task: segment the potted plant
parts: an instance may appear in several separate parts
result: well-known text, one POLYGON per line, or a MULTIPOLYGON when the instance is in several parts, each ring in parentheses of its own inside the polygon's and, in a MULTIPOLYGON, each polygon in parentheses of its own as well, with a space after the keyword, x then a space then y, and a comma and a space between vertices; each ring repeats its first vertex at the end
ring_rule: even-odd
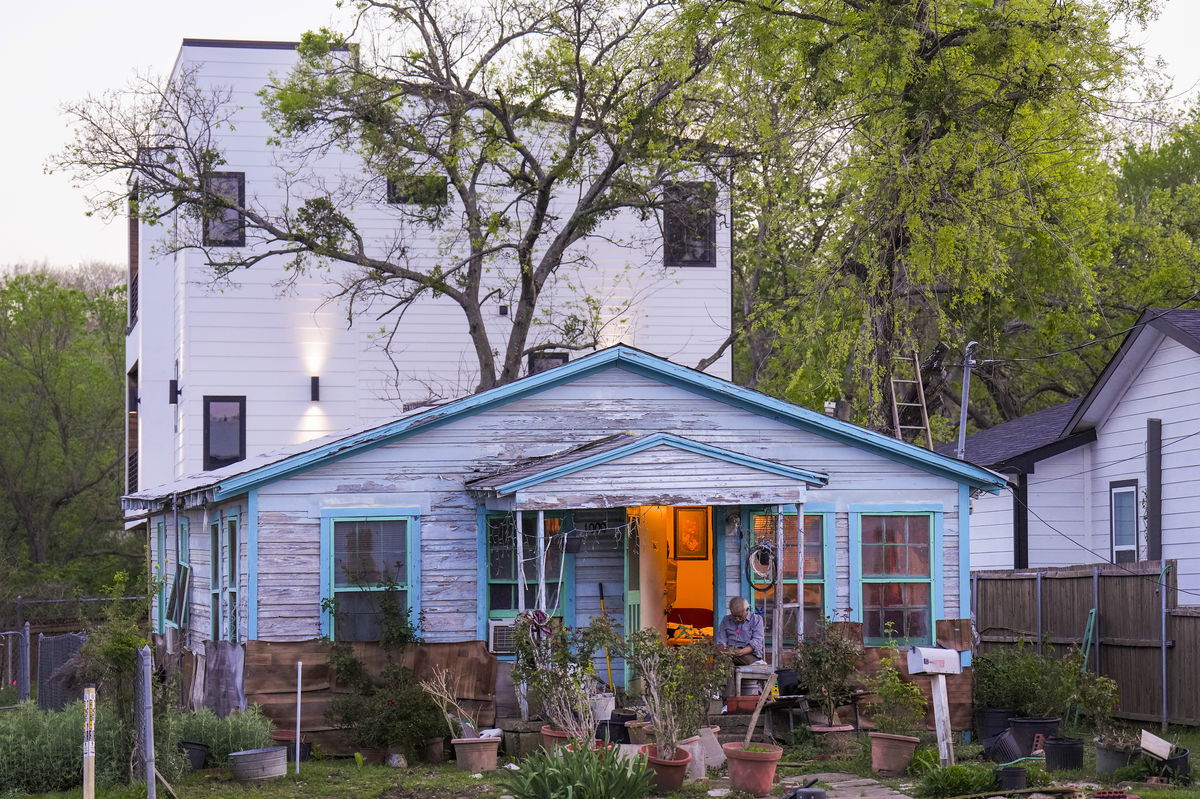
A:
POLYGON ((448 669, 434 666, 432 678, 421 680, 421 686, 438 706, 445 720, 454 748, 456 762, 460 769, 471 772, 494 771, 497 767, 499 745, 502 740, 498 737, 481 737, 477 735, 478 725, 474 716, 461 706, 457 698, 457 680, 452 683, 448 669), (456 737, 456 730, 461 730, 462 736, 456 737))
POLYGON ((1022 646, 1001 648, 977 655, 972 665, 974 687, 973 698, 975 709, 976 733, 981 740, 992 739, 1010 726, 1008 719, 1016 715, 1016 706, 1021 688, 1021 665, 1026 653, 1022 646))
POLYGON ((654 775, 652 782, 656 789, 663 794, 674 792, 682 786, 691 757, 687 750, 678 747, 682 731, 689 722, 685 718, 688 714, 683 658, 679 648, 668 647, 655 629, 643 629, 629 635, 625 660, 642 680, 644 685, 643 697, 649 718, 655 733, 655 743, 643 745, 640 750, 647 758, 654 775))
POLYGON ((837 711, 839 707, 850 702, 853 696, 852 676, 856 673, 861 653, 860 644, 849 636, 845 628, 824 620, 805 636, 795 649, 795 667, 801 682, 808 687, 807 697, 827 719, 827 725, 810 725, 811 731, 822 734, 843 736, 853 730, 853 725, 839 725, 837 711))
POLYGON ((728 773, 733 790, 757 796, 767 796, 773 787, 776 769, 783 752, 782 747, 771 744, 732 742, 721 745, 728 762, 728 773))
MULTIPOLYGON (((1095 674, 1087 670, 1081 654, 1073 655, 1079 667, 1075 682, 1075 691, 1071 703, 1078 713, 1080 723, 1095 730, 1096 770, 1100 773, 1111 773, 1132 763, 1139 750, 1137 734, 1126 728, 1115 724, 1112 717, 1118 702, 1117 685, 1112 679, 1095 674)), ((1048 748, 1047 757, 1049 766, 1050 752, 1048 748)), ((1082 753, 1082 741, 1079 746, 1082 753)))
POLYGON ((548 750, 575 741, 594 741, 597 725, 593 701, 602 687, 595 675, 594 656, 604 645, 615 646, 618 639, 609 618, 603 615, 593 618, 587 627, 580 630, 571 630, 542 611, 536 610, 518 615, 514 636, 516 655, 512 671, 514 683, 525 688, 541 705, 548 723, 542 727, 543 747, 548 750))
POLYGON ((872 770, 888 776, 899 776, 904 774, 911 762, 920 739, 915 735, 926 717, 927 705, 923 692, 917 685, 904 679, 897 665, 899 652, 890 634, 887 643, 881 650, 882 655, 878 668, 868 681, 868 689, 874 698, 868 708, 878 731, 870 733, 872 770))
POLYGON ((1020 677, 1019 689, 1016 698, 1017 716, 1010 718, 1009 723, 1014 737, 1024 756, 1032 754, 1033 740, 1038 733, 1047 738, 1057 736, 1062 717, 1074 695, 1076 678, 1079 672, 1077 659, 1073 657, 1056 658, 1028 651, 1014 670, 1020 677))

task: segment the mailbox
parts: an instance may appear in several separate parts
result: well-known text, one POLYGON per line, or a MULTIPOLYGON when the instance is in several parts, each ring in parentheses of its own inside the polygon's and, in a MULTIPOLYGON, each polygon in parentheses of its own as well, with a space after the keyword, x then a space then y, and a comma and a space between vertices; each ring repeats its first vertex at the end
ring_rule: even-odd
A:
POLYGON ((957 650, 914 646, 910 648, 908 655, 908 662, 909 672, 913 674, 961 674, 961 665, 960 654, 957 650))

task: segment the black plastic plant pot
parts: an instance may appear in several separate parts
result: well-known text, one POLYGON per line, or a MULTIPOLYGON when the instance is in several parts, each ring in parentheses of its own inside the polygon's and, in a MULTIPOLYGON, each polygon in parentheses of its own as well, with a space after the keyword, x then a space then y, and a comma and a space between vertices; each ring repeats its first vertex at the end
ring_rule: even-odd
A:
POLYGON ((991 760, 999 764, 1010 763, 1019 759, 1024 756, 1010 729, 1006 727, 996 736, 986 739, 982 742, 986 756, 991 760))
POLYGON ((190 741, 180 741, 180 746, 187 758, 191 770, 200 770, 204 768, 206 763, 209 751, 209 746, 202 743, 190 741))
POLYGON ((1003 731, 1009 727, 1009 718, 1013 716, 1015 711, 1009 708, 977 708, 975 712, 976 734, 981 741, 998 736, 1003 731))
POLYGON ((1110 747, 1097 743, 1095 751, 1096 772, 1103 774, 1111 774, 1117 770, 1131 765, 1139 753, 1138 749, 1127 749, 1110 747))
POLYGON ((1187 778, 1190 777, 1189 755, 1190 750, 1185 748, 1178 747, 1174 750, 1177 754, 1161 762, 1161 773, 1172 778, 1181 777, 1187 778))
POLYGON ((1009 725, 1024 757, 1032 754, 1035 736, 1040 733, 1046 738, 1057 736, 1062 718, 1056 717, 1052 718, 1009 718, 1009 725))
POLYGON ((635 710, 619 709, 615 709, 611 715, 610 720, 623 724, 628 721, 633 721, 637 719, 637 714, 635 710))
POLYGON ((626 744, 630 743, 628 731, 623 722, 612 720, 598 722, 595 735, 596 739, 608 742, 614 744, 626 744))
POLYGON ((1078 770, 1083 768, 1083 739, 1060 737, 1048 737, 1045 742, 1044 747, 1047 771, 1078 770))
POLYGON ((1019 766, 1008 766, 997 770, 997 777, 1000 791, 1011 791, 1022 790, 1027 787, 1027 772, 1025 767, 1019 766))

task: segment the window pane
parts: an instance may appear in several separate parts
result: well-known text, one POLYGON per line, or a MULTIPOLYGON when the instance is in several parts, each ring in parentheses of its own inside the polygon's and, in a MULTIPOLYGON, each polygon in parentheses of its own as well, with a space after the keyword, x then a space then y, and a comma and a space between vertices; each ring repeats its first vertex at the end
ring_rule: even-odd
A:
POLYGON ((867 638, 878 640, 883 638, 885 625, 891 622, 894 635, 900 639, 911 639, 930 640, 930 586, 924 583, 881 583, 863 585, 864 623, 864 633, 867 638))
POLYGON ((824 577, 823 566, 823 552, 824 548, 823 535, 823 517, 815 515, 806 515, 804 525, 805 577, 824 577))
POLYGON ((207 410, 207 437, 205 443, 205 469, 211 469, 235 463, 244 457, 244 443, 242 437, 243 425, 242 414, 243 402, 239 400, 225 400, 209 399, 205 402, 207 410))
MULTIPOLYGON (((204 244, 211 246, 242 246, 244 242, 243 218, 238 210, 230 208, 213 208, 204 218, 204 244)), ((223 198, 236 205, 241 205, 244 201, 244 173, 215 173, 206 178, 207 189, 213 194, 223 198)))
POLYGON ((886 517, 878 516, 865 515, 861 517, 862 541, 864 545, 877 545, 884 543, 884 522, 886 517))
POLYGON ((510 518, 494 518, 488 520, 489 534, 488 544, 489 574, 489 579, 508 580, 516 580, 515 561, 515 526, 510 518))
POLYGON ((1133 548, 1136 544, 1136 493, 1132 490, 1112 491, 1113 534, 1115 547, 1133 548))
MULTIPOLYGON (((383 592, 379 591, 346 591, 336 595, 335 638, 340 641, 378 641, 381 633, 381 622, 379 610, 379 602, 383 592)), ((397 598, 400 614, 408 615, 407 591, 397 591, 397 598)))
POLYGON ((406 584, 407 542, 407 520, 368 520, 364 521, 339 521, 334 523, 335 567, 335 586, 342 587, 381 585, 389 579, 400 585, 406 584))
MULTIPOLYGON (((818 578, 823 576, 823 518, 818 515, 806 515, 804 533, 805 577, 818 578)), ((796 580, 799 568, 798 557, 797 520, 795 515, 785 515, 783 520, 785 549, 783 561, 783 580, 796 580)), ((774 544, 776 516, 756 513, 752 519, 754 543, 774 544)))
POLYGON ((664 258, 666 265, 710 265, 715 263, 715 189, 711 184, 699 182, 687 182, 668 185, 664 193, 664 258))
POLYGON ((489 606, 491 610, 517 610, 517 588, 515 584, 509 583, 498 584, 494 583, 489 586, 489 606))

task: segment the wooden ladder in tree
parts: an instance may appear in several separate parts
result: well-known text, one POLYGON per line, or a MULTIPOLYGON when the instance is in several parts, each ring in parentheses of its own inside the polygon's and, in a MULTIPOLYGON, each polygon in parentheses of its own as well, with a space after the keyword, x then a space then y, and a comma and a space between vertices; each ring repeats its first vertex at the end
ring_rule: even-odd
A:
POLYGON ((923 432, 926 448, 932 450, 933 446, 918 353, 914 350, 910 357, 897 356, 894 360, 906 368, 911 367, 912 377, 897 376, 898 369, 893 374, 890 381, 890 392, 894 434, 897 439, 917 443, 923 432), (921 425, 906 425, 901 423, 901 408, 919 408, 921 425))

